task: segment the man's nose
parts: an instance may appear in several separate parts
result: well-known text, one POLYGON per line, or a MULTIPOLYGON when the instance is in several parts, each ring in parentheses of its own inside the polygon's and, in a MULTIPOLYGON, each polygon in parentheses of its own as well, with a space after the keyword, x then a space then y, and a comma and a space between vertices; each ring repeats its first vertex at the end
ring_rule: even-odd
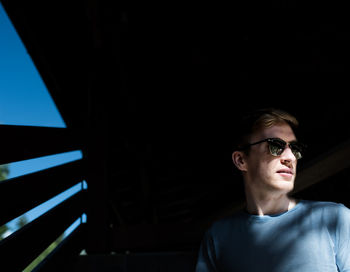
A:
POLYGON ((289 146, 287 145, 285 149, 281 155, 281 160, 285 161, 294 162, 297 160, 295 156, 289 146))

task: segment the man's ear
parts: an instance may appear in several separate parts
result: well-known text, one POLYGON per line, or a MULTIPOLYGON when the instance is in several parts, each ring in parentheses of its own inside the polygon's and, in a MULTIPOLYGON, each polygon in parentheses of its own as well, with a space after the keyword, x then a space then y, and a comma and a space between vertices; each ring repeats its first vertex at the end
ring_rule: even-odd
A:
POLYGON ((247 165, 245 160, 245 156, 243 152, 241 151, 234 151, 232 154, 232 158, 233 162, 237 168, 241 171, 247 171, 247 165))

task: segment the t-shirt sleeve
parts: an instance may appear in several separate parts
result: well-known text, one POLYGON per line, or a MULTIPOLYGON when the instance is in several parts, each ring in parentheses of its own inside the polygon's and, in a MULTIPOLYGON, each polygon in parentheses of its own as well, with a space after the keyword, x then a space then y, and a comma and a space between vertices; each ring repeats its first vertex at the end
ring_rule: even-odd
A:
POLYGON ((218 270, 216 264, 216 258, 214 242, 213 238, 210 232, 211 231, 207 231, 202 241, 200 248, 195 272, 217 272, 218 270))
POLYGON ((337 227, 336 234, 337 247, 336 258, 337 265, 340 272, 350 272, 350 211, 348 208, 341 204, 339 208, 337 227))

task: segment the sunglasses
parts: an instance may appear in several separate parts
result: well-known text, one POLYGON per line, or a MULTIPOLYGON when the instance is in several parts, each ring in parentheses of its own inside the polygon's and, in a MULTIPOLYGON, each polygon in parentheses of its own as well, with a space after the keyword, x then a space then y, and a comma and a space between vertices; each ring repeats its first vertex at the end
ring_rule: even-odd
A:
POLYGON ((282 154, 288 144, 288 146, 297 160, 298 160, 302 158, 306 145, 296 141, 293 141, 288 143, 283 140, 279 138, 268 138, 254 143, 248 144, 238 149, 239 150, 243 150, 248 148, 251 146, 266 142, 268 143, 269 150, 271 155, 275 156, 279 156, 282 154))

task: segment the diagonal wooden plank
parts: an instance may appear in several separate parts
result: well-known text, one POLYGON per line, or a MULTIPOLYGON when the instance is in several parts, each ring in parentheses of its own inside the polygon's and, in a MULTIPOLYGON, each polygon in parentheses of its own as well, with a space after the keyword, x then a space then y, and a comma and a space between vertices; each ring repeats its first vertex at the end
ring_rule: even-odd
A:
POLYGON ((64 128, 38 127, 28 126, 0 125, 0 133, 2 141, 7 144, 2 145, 0 157, 0 164, 4 164, 43 156, 66 152, 75 150, 82 149, 83 145, 82 141, 77 132, 70 129, 64 128))
POLYGON ((21 271, 35 258, 66 230, 70 225, 82 215, 85 210, 85 191, 81 191, 79 192, 52 209, 35 220, 29 223, 22 228, 0 242, 0 253, 2 257, 2 267, 11 267, 12 271, 21 271), (16 261, 14 262, 14 257, 16 261))
POLYGON ((295 181, 295 187, 292 193, 296 193, 305 189, 316 183, 320 182, 332 176, 349 167, 350 167, 350 140, 347 140, 311 161, 299 172, 295 181))
POLYGON ((0 210, 0 225, 1 225, 20 215, 55 196, 67 189, 80 182, 84 179, 83 159, 72 162, 40 171, 30 174, 7 180, 0 182, 0 205, 8 208, 0 210))

